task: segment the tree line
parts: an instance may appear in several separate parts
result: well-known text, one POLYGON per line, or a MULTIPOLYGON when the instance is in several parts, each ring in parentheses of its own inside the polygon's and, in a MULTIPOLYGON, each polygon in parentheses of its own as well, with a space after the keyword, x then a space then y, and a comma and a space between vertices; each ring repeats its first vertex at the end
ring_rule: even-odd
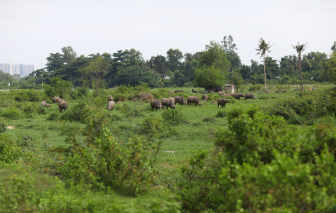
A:
MULTIPOLYGON (((147 83, 150 87, 193 86, 221 86, 226 83, 239 85, 244 83, 261 84, 265 84, 266 90, 266 82, 273 84, 295 84, 319 82, 333 82, 334 78, 333 72, 334 70, 332 61, 335 60, 336 41, 330 49, 334 52, 329 59, 327 53, 315 52, 303 53, 307 44, 299 44, 293 46, 298 55, 293 54, 281 57, 279 61, 270 56, 271 52, 271 45, 261 38, 255 52, 261 55, 262 63, 252 60, 250 64, 242 64, 239 56, 237 52, 237 46, 233 40, 233 36, 225 36, 221 42, 212 41, 205 46, 205 50, 193 53, 183 53, 178 49, 172 49, 167 50, 166 55, 161 55, 153 56, 149 59, 144 59, 140 51, 133 49, 119 50, 114 53, 93 54, 86 56, 82 55, 78 56, 71 46, 63 47, 60 52, 50 54, 47 58, 46 67, 32 72, 29 76, 22 79, 16 83, 20 88, 40 88, 42 81, 46 84, 50 84, 53 78, 57 76, 64 80, 69 81, 75 86, 83 86, 93 88, 108 88, 124 84, 134 86, 138 85, 142 83, 147 83)), ((5 82, 7 80, 1 80, 0 82, 5 82)), ((4 83, 0 85, 5 87, 4 83)))

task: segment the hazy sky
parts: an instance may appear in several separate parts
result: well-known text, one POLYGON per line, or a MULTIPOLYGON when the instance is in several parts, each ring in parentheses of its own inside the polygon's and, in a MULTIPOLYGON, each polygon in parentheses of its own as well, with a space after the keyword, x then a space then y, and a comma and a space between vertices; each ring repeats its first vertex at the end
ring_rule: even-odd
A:
POLYGON ((111 53, 121 50, 133 48, 140 51, 145 59, 159 54, 166 55, 166 51, 170 48, 178 48, 184 53, 202 51, 211 40, 222 41, 225 35, 232 35, 238 49, 238 53, 243 63, 250 65, 250 60, 253 59, 262 62, 256 54, 257 42, 261 37, 274 45, 269 56, 274 57, 278 61, 283 55, 295 54, 292 44, 309 42, 306 52, 318 51, 330 54, 333 43, 336 39, 336 0, 297 0, 293 1, 287 0, 234 0, 178 1, 173 0, 165 1, 152 0, 132 1, 112 1, 96 0, 92 1, 58 0, 49 1, 27 0, 20 1, 12 0, 0 0, 0 63, 34 63, 37 69, 46 63, 46 58, 51 53, 61 52, 61 48, 65 46, 72 46, 78 55, 82 54, 86 56, 93 53, 111 53))

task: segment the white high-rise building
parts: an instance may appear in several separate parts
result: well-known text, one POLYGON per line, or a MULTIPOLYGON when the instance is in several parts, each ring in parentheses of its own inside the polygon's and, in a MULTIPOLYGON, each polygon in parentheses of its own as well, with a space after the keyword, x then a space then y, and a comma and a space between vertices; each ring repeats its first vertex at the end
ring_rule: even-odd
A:
POLYGON ((26 76, 27 76, 34 71, 35 71, 35 67, 34 64, 27 65, 21 64, 16 64, 4 63, 0 63, 0 71, 1 69, 4 73, 8 73, 12 75, 17 74, 18 74, 23 77, 26 76))

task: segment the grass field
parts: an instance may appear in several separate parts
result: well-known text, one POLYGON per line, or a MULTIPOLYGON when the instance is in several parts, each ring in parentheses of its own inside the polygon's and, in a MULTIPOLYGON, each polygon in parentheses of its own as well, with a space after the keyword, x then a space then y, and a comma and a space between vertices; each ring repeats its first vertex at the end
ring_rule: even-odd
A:
MULTIPOLYGON (((257 107, 261 110, 269 106, 275 101, 281 99, 290 97, 296 94, 293 90, 301 87, 297 85, 283 87, 287 91, 283 93, 276 93, 277 89, 276 86, 270 86, 271 93, 267 93, 259 91, 249 92, 247 86, 243 87, 239 92, 244 93, 253 93, 258 99, 240 100, 234 100, 227 104, 225 108, 218 107, 215 101, 202 101, 203 105, 195 107, 194 105, 189 106, 177 105, 176 109, 185 116, 187 123, 172 126, 170 130, 171 135, 167 134, 155 140, 162 142, 155 167, 158 171, 157 179, 148 194, 143 197, 131 198, 115 195, 124 202, 131 203, 135 206, 143 199, 150 199, 171 194, 176 186, 181 167, 186 164, 194 151, 199 150, 207 150, 215 147, 214 142, 214 134, 219 127, 226 126, 228 122, 226 117, 216 117, 218 111, 228 111, 234 108, 244 108, 257 107)), ((29 136, 37 147, 41 149, 50 149, 67 145, 66 140, 66 136, 60 134, 60 129, 65 123, 61 121, 53 121, 47 120, 48 116, 54 111, 58 109, 57 104, 53 103, 49 100, 45 100, 53 106, 48 109, 46 114, 36 114, 31 118, 27 118, 16 120, 6 120, 7 126, 14 126, 16 129, 7 130, 7 133, 14 136, 20 135, 29 136)), ((160 111, 152 110, 148 102, 132 101, 127 101, 123 102, 117 102, 115 110, 106 113, 117 116, 121 119, 108 122, 108 128, 112 131, 114 136, 120 140, 126 140, 133 134, 137 134, 139 128, 146 118, 158 117, 162 118, 162 113, 167 110, 166 108, 160 111), (139 113, 136 115, 128 115, 122 108, 126 105, 138 109, 139 113)), ((190 93, 192 88, 168 88, 169 91, 180 90, 184 90, 190 93)), ((87 124, 77 123, 71 124, 80 129, 84 129, 87 124)), ((86 138, 82 134, 78 134, 78 140, 82 141, 86 138)), ((78 102, 69 100, 70 107, 78 102)), ((327 88, 331 86, 321 86, 315 89, 327 88)), ((305 89, 310 88, 314 85, 305 85, 305 89)), ((157 88, 149 91, 157 91, 157 88)), ((3 106, 0 110, 6 109, 3 106)), ((98 109, 108 111, 103 108, 98 109)))

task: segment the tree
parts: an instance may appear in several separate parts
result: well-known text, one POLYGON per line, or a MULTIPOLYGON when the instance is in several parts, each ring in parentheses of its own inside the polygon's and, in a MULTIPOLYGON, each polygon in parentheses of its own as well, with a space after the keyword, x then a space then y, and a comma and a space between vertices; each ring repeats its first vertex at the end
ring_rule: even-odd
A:
POLYGON ((333 53, 332 53, 330 57, 325 63, 328 68, 328 72, 332 78, 332 80, 335 84, 336 80, 336 52, 335 52, 333 53))
POLYGON ((207 67, 214 66, 216 70, 217 69, 221 70, 223 74, 230 68, 231 64, 229 60, 227 59, 225 51, 223 47, 218 43, 214 41, 210 41, 210 45, 206 45, 206 51, 202 53, 201 57, 199 61, 199 68, 203 67, 207 67))
POLYGON ((221 41, 225 50, 225 51, 230 52, 228 51, 233 51, 237 50, 236 44, 233 43, 233 38, 230 34, 229 36, 224 36, 223 41, 221 41))
POLYGON ((165 76, 168 69, 166 65, 167 65, 167 62, 165 57, 161 55, 159 55, 155 57, 152 57, 153 63, 154 67, 153 65, 154 70, 158 73, 163 77, 165 76))
POLYGON ((89 83, 92 87, 96 89, 96 94, 98 97, 98 89, 104 86, 104 79, 103 79, 111 65, 108 61, 104 60, 103 57, 99 57, 89 62, 89 65, 84 68, 79 70, 79 72, 81 72, 83 76, 83 86, 86 86, 86 83, 89 83))
POLYGON ((168 68, 172 71, 174 72, 178 67, 181 63, 181 61, 180 61, 183 57, 183 56, 182 52, 178 49, 172 49, 172 48, 167 51, 167 60, 168 68))
POLYGON ((241 60, 239 56, 235 51, 237 50, 236 44, 233 43, 233 38, 230 34, 229 36, 224 36, 223 41, 220 42, 222 43, 228 60, 229 60, 231 64, 231 68, 240 68, 241 64, 241 60))
POLYGON ((331 50, 333 51, 334 54, 336 51, 336 41, 335 41, 332 47, 331 46, 331 50))
POLYGON ((195 74, 196 72, 196 77, 194 80, 194 85, 199 87, 214 86, 221 86, 225 83, 224 80, 225 80, 222 70, 218 69, 213 65, 211 66, 204 66, 200 68, 196 68, 195 74))
POLYGON ((75 52, 71 46, 67 46, 69 47, 64 47, 61 49, 63 53, 63 58, 65 63, 66 62, 68 64, 72 63, 76 58, 77 56, 76 52, 75 52))
POLYGON ((302 53, 305 49, 307 45, 307 43, 303 44, 299 44, 299 41, 298 44, 294 46, 293 44, 292 46, 296 51, 298 53, 299 65, 300 72, 301 82, 301 88, 302 92, 304 90, 303 85, 302 75, 301 64, 301 55, 302 53))
POLYGON ((50 56, 46 58, 47 60, 47 65, 46 63, 47 67, 46 68, 49 73, 50 73, 58 69, 62 68, 62 67, 64 64, 64 60, 63 55, 57 52, 58 53, 52 54, 54 53, 50 53, 50 56))
POLYGON ((264 89, 266 92, 266 67, 265 56, 267 52, 271 52, 270 49, 272 45, 269 44, 271 43, 266 43, 266 41, 262 38, 261 37, 258 44, 258 48, 255 50, 258 52, 257 55, 259 54, 261 55, 260 58, 263 57, 264 61, 264 82, 265 84, 264 89))

